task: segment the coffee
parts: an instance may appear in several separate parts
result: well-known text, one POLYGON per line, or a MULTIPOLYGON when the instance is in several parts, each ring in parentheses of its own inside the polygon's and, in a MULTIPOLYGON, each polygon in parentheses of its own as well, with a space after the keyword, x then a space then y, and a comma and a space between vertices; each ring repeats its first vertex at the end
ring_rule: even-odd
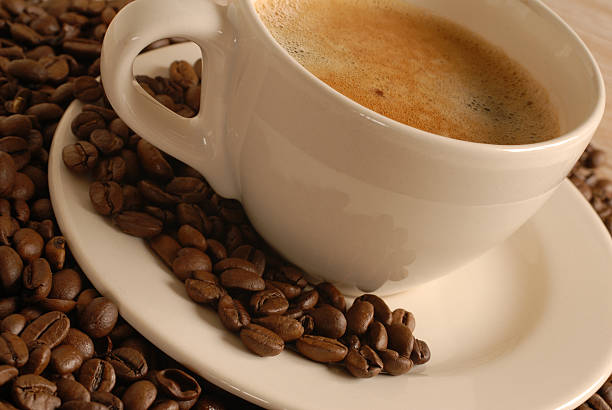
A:
POLYGON ((499 49, 477 35, 448 20, 426 13, 400 0, 256 0, 256 11, 275 39, 306 69, 333 88, 362 105, 399 122, 433 133, 457 139, 492 144, 524 144, 549 140, 560 135, 559 121, 545 89, 521 66, 499 49))

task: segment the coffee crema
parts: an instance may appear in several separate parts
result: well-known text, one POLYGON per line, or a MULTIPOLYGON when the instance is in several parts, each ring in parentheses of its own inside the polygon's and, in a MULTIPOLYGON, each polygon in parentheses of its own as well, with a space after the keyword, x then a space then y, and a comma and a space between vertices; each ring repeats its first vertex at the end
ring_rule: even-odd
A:
POLYGON ((416 8, 401 0, 256 0, 255 7, 261 19, 277 42, 306 69, 340 93, 366 107, 396 121, 433 133, 461 140, 493 144, 527 144, 549 140, 560 135, 559 119, 546 90, 520 65, 509 57, 500 49, 474 33, 454 23, 416 8))

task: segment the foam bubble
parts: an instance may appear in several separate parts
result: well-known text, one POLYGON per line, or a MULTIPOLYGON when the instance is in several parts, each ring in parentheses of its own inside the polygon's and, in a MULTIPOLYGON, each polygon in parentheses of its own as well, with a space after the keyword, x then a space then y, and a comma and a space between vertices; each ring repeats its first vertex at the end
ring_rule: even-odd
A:
POLYGON ((451 22, 416 9, 401 0, 257 0, 255 4, 257 11, 275 39, 304 67, 333 88, 362 105, 397 121, 431 132, 453 138, 494 144, 521 144, 542 141, 557 137, 560 133, 558 118, 545 90, 526 70, 500 50, 473 33, 451 22))

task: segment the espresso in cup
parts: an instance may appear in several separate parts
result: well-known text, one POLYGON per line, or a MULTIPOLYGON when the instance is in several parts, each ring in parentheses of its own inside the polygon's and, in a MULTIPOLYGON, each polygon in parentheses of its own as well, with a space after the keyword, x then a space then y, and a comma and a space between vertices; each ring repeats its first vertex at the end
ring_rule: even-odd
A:
POLYGON ((546 90, 523 67, 485 39, 452 22, 417 9, 401 0, 256 0, 256 10, 273 37, 306 69, 340 93, 368 108, 394 120, 432 133, 462 140, 493 144, 529 144, 548 140, 560 136, 559 118, 546 90))

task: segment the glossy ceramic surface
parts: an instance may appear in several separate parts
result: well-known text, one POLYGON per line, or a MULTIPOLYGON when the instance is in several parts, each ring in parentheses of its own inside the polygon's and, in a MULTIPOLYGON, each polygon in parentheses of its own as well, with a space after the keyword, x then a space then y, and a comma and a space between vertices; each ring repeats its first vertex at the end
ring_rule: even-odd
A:
MULTIPOLYGON (((392 308, 403 307, 414 312, 417 319, 416 336, 427 341, 433 350, 431 362, 402 377, 380 376, 374 379, 358 380, 347 376, 342 369, 322 366, 287 352, 273 358, 259 358, 246 351, 237 337, 228 333, 221 325, 215 312, 199 306, 189 300, 182 285, 150 251, 142 240, 124 235, 96 213, 90 205, 87 179, 70 173, 62 164, 61 149, 76 138, 70 133, 70 123, 81 107, 75 102, 67 111, 57 129, 50 155, 49 171, 51 195, 56 216, 76 259, 96 288, 116 302, 126 320, 165 352, 223 388, 265 407, 277 409, 394 409, 505 410, 528 409, 532 410, 573 409, 603 383, 612 370, 612 311, 612 274, 612 245, 610 237, 595 213, 567 180, 534 217, 506 241, 470 264, 443 277, 385 299, 392 308)), ((188 57, 191 46, 184 44, 155 51, 139 57, 135 69, 138 74, 164 75, 170 61, 183 58, 193 62, 197 56, 188 57)))
POLYGON ((128 125, 157 146, 200 170, 221 195, 240 199, 256 229, 284 256, 314 275, 386 295, 435 278, 470 261, 512 234, 548 199, 588 143, 602 116, 604 104, 603 82, 597 66, 579 38, 557 17, 538 1, 474 0, 458 2, 454 0, 414 1, 419 5, 467 26, 503 48, 541 80, 559 109, 564 136, 549 142, 524 146, 499 146, 471 143, 433 135, 389 120, 349 100, 319 81, 288 56, 273 40, 256 15, 251 0, 235 0, 225 7, 208 0, 139 0, 125 7, 108 29, 102 51, 101 72, 109 100, 128 125), (160 38, 178 36, 192 39, 204 50, 204 90, 200 114, 191 120, 177 117, 148 96, 132 79, 132 60, 145 45, 160 38))

